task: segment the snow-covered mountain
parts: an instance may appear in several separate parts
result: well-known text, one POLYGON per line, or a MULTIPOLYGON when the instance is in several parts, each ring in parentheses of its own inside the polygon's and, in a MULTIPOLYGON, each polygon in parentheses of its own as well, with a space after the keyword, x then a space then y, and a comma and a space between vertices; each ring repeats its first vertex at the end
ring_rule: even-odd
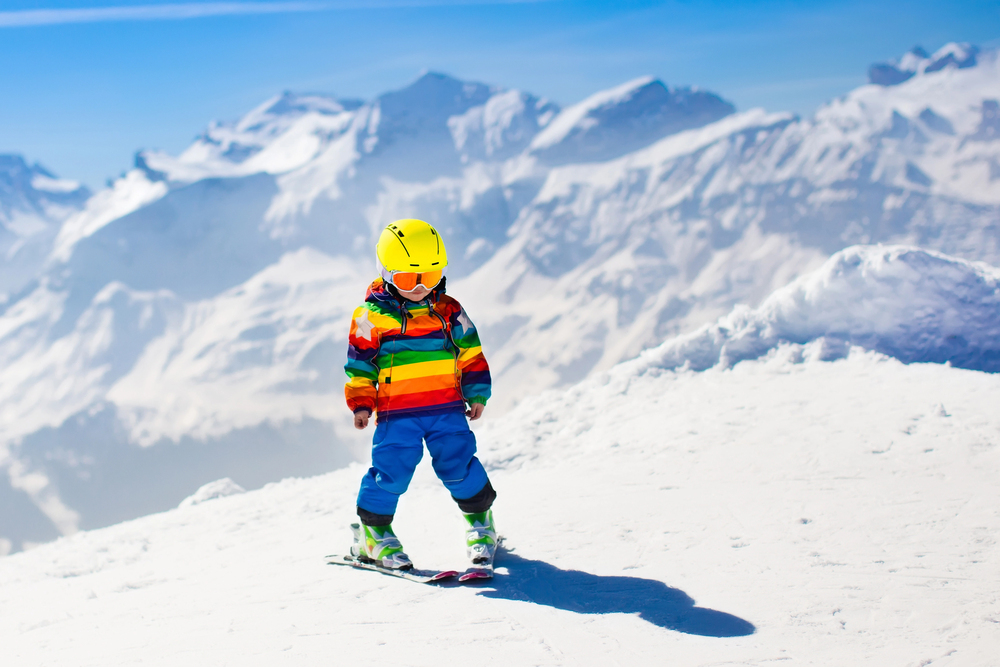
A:
POLYGON ((979 48, 966 43, 949 43, 930 56, 923 48, 918 46, 898 59, 888 63, 880 63, 872 65, 869 70, 869 81, 874 84, 886 86, 897 85, 919 74, 929 74, 949 67, 966 68, 976 66, 979 48))
POLYGON ((39 164, 29 165, 21 155, 0 155, 0 303, 5 303, 39 274, 52 249, 52 244, 62 222, 70 215, 79 211, 90 194, 89 190, 77 182, 58 178, 39 164))
POLYGON ((492 295, 486 309, 508 342, 499 352, 505 374, 525 379, 520 388, 571 381, 593 369, 605 368, 674 333, 689 330, 724 313, 738 302, 754 304, 801 272, 818 266, 829 254, 854 243, 910 243, 966 258, 1000 263, 1000 144, 996 95, 1000 74, 996 52, 981 54, 976 68, 947 67, 892 87, 865 86, 821 108, 813 118, 803 119, 756 110, 735 114, 704 127, 674 135, 614 161, 555 167, 512 227, 510 243, 494 255, 472 279, 478 292, 492 295))
POLYGON ((642 148, 663 137, 688 129, 704 126, 734 112, 734 106, 711 93, 688 88, 671 90, 661 82, 650 77, 645 77, 596 94, 566 109, 534 137, 530 146, 530 153, 549 163, 571 163, 609 160, 642 148))
MULTIPOLYGON (((318 95, 281 94, 234 123, 215 123, 183 153, 140 152, 133 170, 91 198, 61 226, 38 282, 4 307, 0 320, 0 463, 10 479, 1 530, 14 547, 174 505, 202 483, 224 476, 249 489, 284 476, 320 472, 364 456, 364 438, 344 430, 340 369, 350 313, 372 275, 374 235, 390 220, 412 216, 432 220, 443 230, 452 260, 449 291, 463 301, 479 326, 497 383, 492 415, 548 387, 568 386, 680 333, 693 332, 742 303, 754 305, 850 244, 905 243, 967 259, 1000 264, 1000 195, 997 96, 1000 66, 995 50, 920 68, 898 85, 868 85, 824 106, 809 120, 755 110, 739 112, 711 93, 640 78, 564 109, 531 94, 427 74, 408 87, 363 103, 318 95)), ((879 331, 833 330, 832 338, 891 353, 992 370, 989 345, 968 340, 895 351, 878 344, 879 331)))

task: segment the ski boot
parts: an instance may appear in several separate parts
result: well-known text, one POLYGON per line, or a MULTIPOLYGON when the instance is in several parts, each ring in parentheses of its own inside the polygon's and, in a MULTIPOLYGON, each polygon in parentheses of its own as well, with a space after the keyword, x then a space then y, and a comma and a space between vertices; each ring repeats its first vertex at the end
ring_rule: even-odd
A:
POLYGON ((490 509, 479 513, 462 513, 470 527, 466 530, 467 556, 474 565, 489 564, 493 561, 497 546, 497 535, 492 513, 490 509))
POLYGON ((386 569, 401 570, 409 570, 413 568, 413 564, 403 550, 401 543, 392 531, 391 525, 375 527, 356 523, 351 525, 354 541, 350 550, 351 555, 360 561, 372 563, 386 569))

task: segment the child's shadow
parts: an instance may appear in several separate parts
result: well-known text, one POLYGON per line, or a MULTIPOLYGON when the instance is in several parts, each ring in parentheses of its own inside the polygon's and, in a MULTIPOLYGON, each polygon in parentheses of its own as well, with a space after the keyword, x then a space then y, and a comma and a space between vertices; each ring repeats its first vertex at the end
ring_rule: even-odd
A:
POLYGON ((661 627, 689 634, 716 637, 746 636, 755 632, 755 626, 742 618, 723 612, 694 606, 694 600, 682 591, 668 586, 659 581, 625 576, 600 576, 581 571, 563 570, 542 561, 523 558, 500 547, 497 566, 508 569, 508 574, 497 573, 491 581, 494 590, 484 590, 479 594, 486 597, 525 601, 583 614, 636 613, 644 620, 661 627))

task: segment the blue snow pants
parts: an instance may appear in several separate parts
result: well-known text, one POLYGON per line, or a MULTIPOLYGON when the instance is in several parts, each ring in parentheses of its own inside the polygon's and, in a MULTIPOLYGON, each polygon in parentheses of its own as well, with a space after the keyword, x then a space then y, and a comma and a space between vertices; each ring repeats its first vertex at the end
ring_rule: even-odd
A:
POLYGON ((399 496, 406 491, 416 468, 422 457, 425 442, 431 457, 433 469, 455 499, 465 499, 473 497, 485 487, 488 481, 487 473, 476 456, 476 440, 463 411, 455 410, 424 416, 394 416, 377 424, 373 438, 372 465, 362 480, 357 502, 358 507, 374 514, 385 515, 395 514, 399 496))

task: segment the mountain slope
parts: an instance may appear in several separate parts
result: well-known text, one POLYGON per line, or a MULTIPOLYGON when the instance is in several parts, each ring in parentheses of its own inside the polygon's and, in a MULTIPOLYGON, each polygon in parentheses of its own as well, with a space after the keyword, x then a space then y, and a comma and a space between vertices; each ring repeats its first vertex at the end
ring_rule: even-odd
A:
POLYGON ((0 155, 0 304, 5 303, 39 274, 52 248, 53 240, 63 220, 79 210, 90 195, 89 190, 74 181, 58 178, 39 164, 28 165, 21 155, 0 155))
POLYGON ((664 137, 684 130, 703 126, 733 113, 735 107, 714 94, 688 88, 670 90, 660 81, 645 77, 596 94, 564 110, 532 139, 530 151, 546 162, 565 163, 601 161, 615 158, 646 146, 664 137))

